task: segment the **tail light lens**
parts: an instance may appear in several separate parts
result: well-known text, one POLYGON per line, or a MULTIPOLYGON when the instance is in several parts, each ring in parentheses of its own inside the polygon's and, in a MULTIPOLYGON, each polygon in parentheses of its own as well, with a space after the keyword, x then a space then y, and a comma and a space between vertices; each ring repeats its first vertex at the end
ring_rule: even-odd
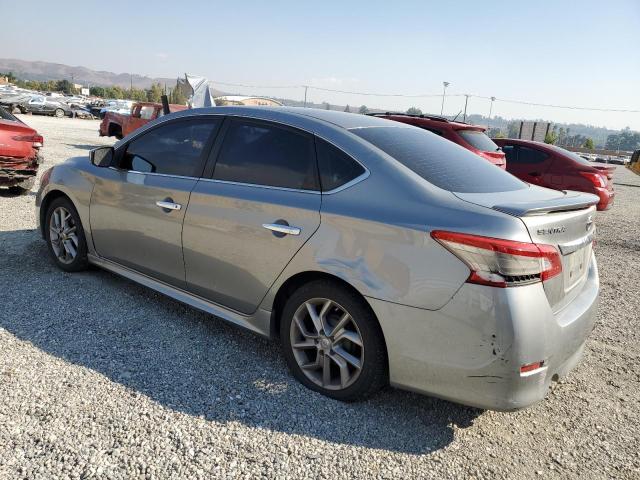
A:
POLYGON ((587 179, 595 186, 601 188, 605 188, 607 185, 607 178, 606 174, 604 174, 593 172, 579 172, 581 176, 587 179))
POLYGON ((446 231, 432 231, 431 236, 467 265, 472 272, 466 282, 503 288, 528 284, 545 281, 561 273, 562 269, 561 257, 557 249, 551 245, 520 242, 446 231))
POLYGON ((32 135, 22 135, 14 136, 11 138, 15 141, 19 141, 32 142, 34 147, 38 148, 43 146, 44 141, 42 136, 38 134, 34 134, 32 135))

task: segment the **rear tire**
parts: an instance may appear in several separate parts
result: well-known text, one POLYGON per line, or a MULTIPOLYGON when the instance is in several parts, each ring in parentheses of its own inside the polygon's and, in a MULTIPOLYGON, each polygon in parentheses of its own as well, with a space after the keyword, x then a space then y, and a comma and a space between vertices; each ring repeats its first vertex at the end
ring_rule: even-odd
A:
POLYGON ((64 110, 60 109, 56 109, 54 113, 54 116, 58 118, 61 118, 65 116, 65 114, 64 110))
POLYGON ((388 374, 386 350, 381 329, 374 314, 361 296, 336 282, 328 280, 316 280, 300 287, 288 299, 282 311, 280 326, 280 338, 286 361, 294 377, 308 388, 340 401, 356 401, 368 398, 388 383, 388 374))
POLYGON ((88 268, 87 245, 80 218, 71 201, 65 197, 58 197, 52 201, 46 212, 44 229, 45 237, 50 255, 59 268, 68 272, 76 272, 88 268))

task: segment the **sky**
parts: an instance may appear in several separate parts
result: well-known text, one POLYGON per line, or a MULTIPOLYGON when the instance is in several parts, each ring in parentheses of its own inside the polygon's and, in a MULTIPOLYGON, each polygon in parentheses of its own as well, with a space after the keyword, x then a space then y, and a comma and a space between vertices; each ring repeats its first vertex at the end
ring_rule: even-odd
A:
MULTIPOLYGON (((1 0, 0 57, 47 61, 116 72, 129 72, 158 77, 175 77, 188 73, 206 76, 220 90, 301 99, 305 97, 302 85, 346 91, 409 95, 442 95, 442 81, 450 82, 447 94, 494 96, 493 114, 509 118, 543 119, 640 130, 640 114, 561 109, 506 103, 502 99, 547 104, 640 111, 640 0, 576 1, 540 0, 531 2, 509 1, 332 1, 312 2, 280 0, 219 2, 207 1, 66 1, 63 8, 57 2, 1 0), (219 82, 266 86, 290 86, 294 88, 250 88, 225 86, 219 82)), ((404 110, 411 106, 439 114, 443 97, 412 98, 367 96, 308 89, 309 101, 404 110)), ((443 113, 453 115, 464 108, 465 96, 447 96, 443 113)), ((469 98, 468 113, 489 114, 490 100, 469 98)))

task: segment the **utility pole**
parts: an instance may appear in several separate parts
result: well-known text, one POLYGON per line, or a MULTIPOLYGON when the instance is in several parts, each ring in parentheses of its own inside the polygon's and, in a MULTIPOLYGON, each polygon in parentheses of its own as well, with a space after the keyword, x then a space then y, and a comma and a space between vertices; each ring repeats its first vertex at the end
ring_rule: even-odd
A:
POLYGON ((133 89, 132 82, 132 75, 130 72, 130 91, 131 93, 133 89))
POLYGON ((467 94, 465 94, 465 102, 463 118, 463 122, 466 122, 467 111, 467 107, 469 95, 467 94))
POLYGON ((489 114, 489 120, 491 119, 492 111, 493 102, 495 101, 496 97, 492 96, 491 99, 489 114))
POLYGON ((305 89, 304 96, 304 107, 308 106, 307 105, 307 94, 308 86, 305 85, 304 88, 305 89))
POLYGON ((443 92, 441 110, 441 115, 443 115, 444 101, 445 101, 446 89, 450 84, 449 82, 444 81, 443 84, 443 92))

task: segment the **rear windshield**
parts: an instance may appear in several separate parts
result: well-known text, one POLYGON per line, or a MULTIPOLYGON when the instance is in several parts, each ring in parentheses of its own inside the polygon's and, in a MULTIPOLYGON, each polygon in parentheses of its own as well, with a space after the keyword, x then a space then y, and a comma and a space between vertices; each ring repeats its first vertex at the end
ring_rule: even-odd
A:
POLYGON ((0 107, 0 119, 19 122, 18 118, 13 115, 4 109, 5 108, 0 107))
POLYGON ((505 171, 466 149, 427 131, 418 128, 388 127, 354 128, 350 131, 377 147, 434 185, 448 191, 464 193, 479 193, 511 191, 527 188, 526 184, 505 171))
POLYGON ((482 151, 489 152, 494 152, 499 150, 499 146, 492 141, 484 132, 476 130, 468 130, 463 129, 456 132, 468 143, 475 148, 482 151))
POLYGON ((545 145, 548 147, 565 156, 569 157, 573 160, 583 165, 593 166, 591 165, 593 164, 586 159, 575 153, 557 146, 551 145, 545 145))

